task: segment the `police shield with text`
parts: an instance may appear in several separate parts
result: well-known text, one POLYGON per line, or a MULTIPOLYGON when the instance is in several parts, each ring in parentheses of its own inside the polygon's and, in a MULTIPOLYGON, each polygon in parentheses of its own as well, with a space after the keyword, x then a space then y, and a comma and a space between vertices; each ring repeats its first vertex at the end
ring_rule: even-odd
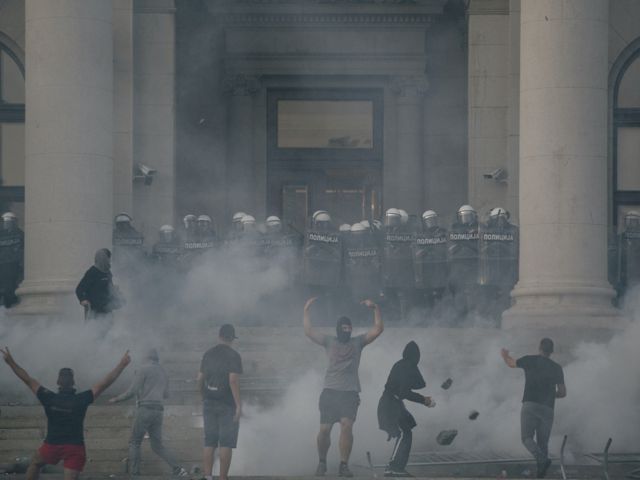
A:
POLYGON ((152 256, 155 261, 161 264, 173 267, 177 266, 180 257, 182 253, 182 244, 176 233, 174 228, 170 225, 163 225, 159 230, 159 235, 158 240, 154 245, 152 251, 152 256))
POLYGON ((413 234, 408 228, 408 215, 402 210, 391 208, 385 212, 384 225, 384 232, 382 240, 384 262, 382 274, 384 293, 394 310, 398 313, 397 318, 405 320, 409 309, 409 299, 415 287, 412 246, 413 242, 413 234))
POLYGON ((422 294, 423 299, 428 307, 433 307, 436 301, 442 298, 447 286, 448 276, 447 251, 447 230, 439 226, 439 216, 434 210, 426 210, 422 216, 422 228, 416 233, 413 245, 413 256, 416 287, 422 294))
POLYGON ((626 293, 630 288, 640 283, 640 212, 636 211, 629 211, 624 218, 624 231, 620 234, 619 241, 619 253, 620 257, 619 268, 619 274, 620 278, 619 283, 622 294, 626 293))
POLYGON ((144 252, 143 248, 144 236, 131 225, 132 219, 128 214, 123 212, 117 215, 114 220, 114 227, 112 239, 113 243, 113 262, 117 269, 124 272, 134 272, 144 259, 144 252))
POLYGON ((24 264, 24 234, 18 226, 18 221, 16 215, 11 212, 7 212, 2 215, 2 223, 0 226, 0 296, 5 307, 9 308, 18 302, 15 292, 23 278, 24 264))
POLYGON ((483 289, 487 307, 485 312, 497 318, 510 304, 510 292, 518 280, 518 227, 509 222, 509 214, 504 208, 498 207, 491 210, 487 223, 480 227, 479 282, 483 289))
POLYGON ((342 245, 341 236, 332 226, 330 215, 326 211, 320 210, 313 214, 310 227, 306 233, 303 254, 303 274, 304 282, 313 289, 320 287, 320 290, 335 288, 339 283, 341 275, 342 245))
POLYGON ((451 226, 448 236, 449 285, 454 297, 454 306, 460 315, 464 315, 473 307, 476 299, 479 265, 479 236, 477 215, 475 210, 469 205, 464 205, 459 208, 456 222, 451 226))
POLYGON ((345 269, 345 281, 351 291, 353 301, 359 303, 366 299, 374 299, 380 296, 381 290, 381 257, 378 243, 371 228, 366 220, 352 225, 346 241, 344 265, 345 269))
POLYGON ((280 218, 276 216, 269 216, 265 222, 265 233, 263 237, 263 254, 265 258, 271 265, 276 264, 280 265, 293 283, 298 275, 298 267, 302 243, 301 237, 294 232, 286 231, 283 227, 280 218))
POLYGON ((193 214, 186 214, 183 219, 183 228, 182 237, 183 243, 188 242, 194 241, 196 234, 196 223, 197 217, 193 214))

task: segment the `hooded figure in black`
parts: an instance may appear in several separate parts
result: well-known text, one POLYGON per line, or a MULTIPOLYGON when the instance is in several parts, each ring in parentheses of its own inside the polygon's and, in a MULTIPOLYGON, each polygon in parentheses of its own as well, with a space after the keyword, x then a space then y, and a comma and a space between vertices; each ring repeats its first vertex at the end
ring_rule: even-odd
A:
POLYGON ((389 464, 385 472, 385 476, 410 476, 405 469, 409 456, 412 444, 412 429, 417 425, 414 418, 404 405, 403 400, 407 400, 425 405, 430 407, 436 405, 430 397, 426 397, 414 391, 420 389, 425 388, 426 384, 423 377, 418 368, 420 357, 420 351, 418 345, 413 340, 404 347, 403 358, 394 364, 388 377, 383 394, 380 399, 377 412, 379 428, 388 433, 389 439, 398 438, 389 464))
POLYGON ((107 314, 121 306, 121 300, 117 289, 114 285, 112 280, 111 265, 111 254, 108 249, 104 248, 98 250, 95 255, 94 265, 87 270, 76 289, 76 294, 79 301, 88 311, 88 317, 92 318, 96 316, 107 314))

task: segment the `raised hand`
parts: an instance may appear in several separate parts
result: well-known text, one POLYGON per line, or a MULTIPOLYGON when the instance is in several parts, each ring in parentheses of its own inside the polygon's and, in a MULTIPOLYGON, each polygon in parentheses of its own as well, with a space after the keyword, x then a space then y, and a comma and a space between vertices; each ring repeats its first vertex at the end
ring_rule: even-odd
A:
POLYGON ((308 310, 310 307, 318 298, 317 296, 313 297, 312 297, 307 300, 304 307, 305 310, 308 310))

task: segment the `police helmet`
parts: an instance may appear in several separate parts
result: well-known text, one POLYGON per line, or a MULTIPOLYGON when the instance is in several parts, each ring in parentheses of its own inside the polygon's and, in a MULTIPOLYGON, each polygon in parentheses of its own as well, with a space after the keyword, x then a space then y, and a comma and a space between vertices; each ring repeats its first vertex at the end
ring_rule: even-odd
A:
POLYGON ((358 223, 353 224, 350 229, 351 233, 355 233, 358 234, 364 232, 368 229, 362 222, 358 222, 358 223))
POLYGON ((268 232, 276 232, 281 230, 282 226, 281 219, 277 216, 270 216, 265 220, 265 224, 268 232))
POLYGON ((389 208, 385 213, 384 224, 388 227, 392 227, 399 226, 401 222, 401 213, 398 209, 394 208, 389 208))
POLYGON ((183 221, 183 222, 185 229, 188 229, 192 227, 195 223, 197 219, 197 217, 193 214, 188 214, 184 216, 183 221))
POLYGON ((7 212, 2 215, 2 221, 3 225, 6 230, 10 230, 14 229, 17 225, 17 216, 12 212, 7 212))
POLYGON ((244 212, 241 211, 234 213, 232 218, 232 222, 235 223, 241 222, 242 218, 246 215, 248 215, 244 212))
POLYGON ((313 214, 312 219, 314 223, 317 222, 329 222, 331 221, 331 217, 329 213, 327 211, 323 210, 318 210, 313 214))
POLYGON ((201 215, 197 217, 197 222, 200 223, 204 223, 211 224, 212 222, 212 220, 210 216, 206 215, 201 215))
POLYGON ((424 225, 429 228, 437 226, 438 219, 438 215, 435 211, 431 210, 426 210, 422 215, 422 220, 424 225))
POLYGON ((124 212, 121 212, 115 216, 114 221, 116 224, 123 223, 130 223, 132 219, 130 215, 124 212))
POLYGON ((509 218, 509 212, 505 209, 501 207, 496 207, 491 210, 489 215, 491 219, 496 219, 499 217, 503 217, 507 219, 509 218))
POLYGON ((398 209, 399 213, 400 213, 401 223, 402 224, 404 225, 408 223, 409 217, 408 213, 404 210, 402 209, 398 209))
POLYGON ((459 222, 463 224, 471 224, 477 221, 477 215, 475 210, 472 206, 468 205, 462 205, 458 210, 457 214, 459 222))
POLYGON ((625 227, 640 227, 640 212, 633 210, 626 212, 624 219, 625 227))
POLYGON ((342 232, 347 232, 351 231, 351 225, 344 223, 346 224, 341 224, 339 227, 339 231, 342 232))
POLYGON ((241 225, 242 223, 243 227, 251 226, 255 226, 255 224, 256 222, 254 217, 250 215, 244 215, 241 220, 241 225))
POLYGON ((159 230, 159 234, 160 238, 166 241, 170 241, 173 237, 174 232, 175 230, 173 226, 166 224, 161 226, 159 230))

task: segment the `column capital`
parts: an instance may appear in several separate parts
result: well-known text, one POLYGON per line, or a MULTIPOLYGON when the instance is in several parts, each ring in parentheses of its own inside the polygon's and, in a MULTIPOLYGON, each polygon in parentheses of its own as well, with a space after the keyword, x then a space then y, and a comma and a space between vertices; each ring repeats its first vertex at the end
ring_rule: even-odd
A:
POLYGON ((391 89, 398 97, 410 100, 417 100, 425 95, 428 89, 429 83, 426 76, 414 75, 416 76, 397 76, 391 77, 391 89))
POLYGON ((224 79, 224 91, 234 96, 249 96, 253 95, 259 91, 261 86, 259 76, 240 74, 227 74, 224 79))

